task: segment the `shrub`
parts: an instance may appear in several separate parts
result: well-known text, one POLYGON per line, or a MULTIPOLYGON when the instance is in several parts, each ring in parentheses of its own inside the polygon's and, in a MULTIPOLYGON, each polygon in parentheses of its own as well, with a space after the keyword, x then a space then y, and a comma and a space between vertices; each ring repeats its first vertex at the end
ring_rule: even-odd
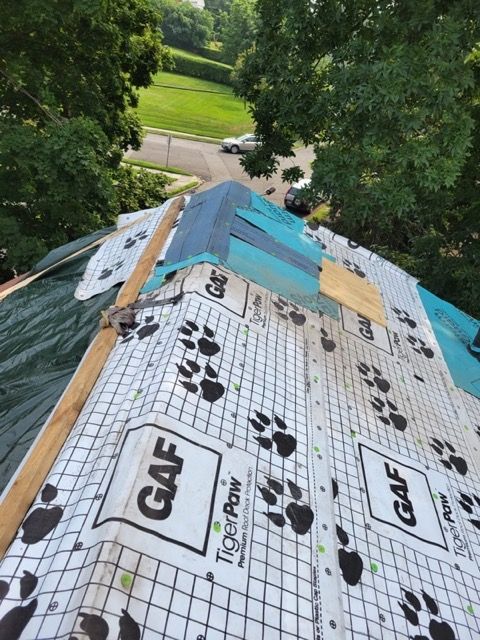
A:
POLYGON ((223 50, 220 48, 215 48, 211 46, 203 47, 193 51, 203 57, 216 62, 223 63, 223 50))
POLYGON ((178 49, 172 49, 172 53, 176 72, 180 74, 220 83, 231 85, 232 81, 231 74, 232 70, 231 66, 216 62, 188 52, 178 49))

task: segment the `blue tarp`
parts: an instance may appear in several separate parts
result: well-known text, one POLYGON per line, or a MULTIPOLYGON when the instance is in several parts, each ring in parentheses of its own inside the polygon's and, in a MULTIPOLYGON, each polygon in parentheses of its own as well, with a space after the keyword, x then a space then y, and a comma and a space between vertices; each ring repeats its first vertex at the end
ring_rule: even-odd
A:
POLYGON ((468 347, 472 342, 480 328, 480 322, 474 319, 447 302, 441 299, 422 287, 418 286, 419 294, 446 362, 455 385, 480 398, 480 361, 468 351, 468 347))
POLYGON ((170 265, 188 260, 194 256, 205 253, 210 253, 224 260, 228 254, 230 228, 234 218, 236 207, 242 204, 248 204, 250 200, 250 190, 238 183, 232 181, 221 184, 207 191, 193 196, 184 211, 174 237, 165 257, 165 265, 170 265))

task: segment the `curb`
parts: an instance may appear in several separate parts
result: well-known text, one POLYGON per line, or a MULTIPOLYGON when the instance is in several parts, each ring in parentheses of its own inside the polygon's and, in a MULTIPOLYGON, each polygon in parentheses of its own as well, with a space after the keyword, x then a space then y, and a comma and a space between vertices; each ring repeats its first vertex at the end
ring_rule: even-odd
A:
POLYGON ((176 131, 172 131, 145 126, 142 128, 149 133, 159 135, 166 136, 170 135, 175 138, 184 139, 208 143, 215 144, 219 144, 223 139, 197 135, 193 134, 189 134, 176 131))
POLYGON ((178 191, 172 190, 172 192, 166 192, 168 197, 170 198, 185 194, 193 189, 196 189, 201 186, 204 182, 203 180, 199 179, 198 179, 194 185, 186 188, 181 191, 178 191))

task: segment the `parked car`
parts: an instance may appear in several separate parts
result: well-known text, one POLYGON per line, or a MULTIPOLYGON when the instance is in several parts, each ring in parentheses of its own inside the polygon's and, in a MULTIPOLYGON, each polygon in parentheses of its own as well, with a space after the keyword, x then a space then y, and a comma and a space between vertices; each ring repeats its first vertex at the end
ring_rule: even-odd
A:
POLYGON ((240 152, 253 150, 259 143, 255 135, 251 134, 246 134, 237 138, 228 138, 223 140, 221 144, 222 150, 231 152, 232 154, 236 154, 240 152))
POLYGON ((284 198, 284 204, 285 208, 291 210, 304 214, 309 214, 313 206, 301 194, 302 190, 308 187, 311 181, 310 179, 303 179, 298 182, 293 183, 287 191, 284 198))

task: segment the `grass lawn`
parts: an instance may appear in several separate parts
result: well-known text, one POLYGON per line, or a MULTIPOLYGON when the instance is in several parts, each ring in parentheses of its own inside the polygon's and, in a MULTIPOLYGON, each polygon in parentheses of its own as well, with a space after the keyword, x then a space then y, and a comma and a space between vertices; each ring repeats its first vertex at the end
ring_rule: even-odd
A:
POLYGON ((155 163, 134 158, 123 158, 122 162, 137 167, 150 169, 182 175, 189 176, 194 175, 182 169, 175 167, 168 167, 155 163))
POLYGON ((233 90, 230 86, 193 77, 167 72, 160 72, 154 75, 153 84, 159 86, 165 86, 192 90, 209 92, 233 96, 233 90))
POLYGON ((227 70, 230 72, 232 69, 232 65, 226 64, 222 62, 210 60, 202 55, 187 50, 174 47, 169 47, 174 55, 180 56, 187 59, 204 63, 213 63, 214 66, 222 68, 227 70))
POLYGON ((155 76, 155 84, 141 91, 138 112, 143 125, 215 138, 239 135, 250 132, 253 128, 252 121, 241 100, 233 96, 231 88, 225 85, 170 73, 161 72, 155 76), (171 87, 157 86, 161 84, 171 87))

